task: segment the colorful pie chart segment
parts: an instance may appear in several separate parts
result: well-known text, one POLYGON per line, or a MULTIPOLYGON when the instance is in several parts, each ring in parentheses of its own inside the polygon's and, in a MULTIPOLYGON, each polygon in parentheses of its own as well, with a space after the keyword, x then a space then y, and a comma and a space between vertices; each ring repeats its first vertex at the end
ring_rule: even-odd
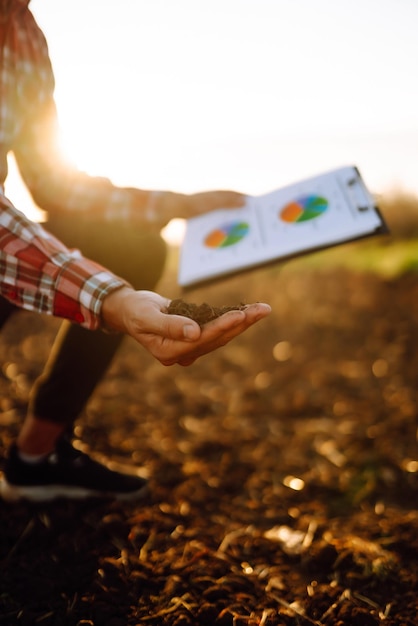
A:
POLYGON ((249 232, 249 223, 234 221, 223 225, 211 231, 205 238, 204 243, 208 248, 223 248, 234 245, 246 237, 249 232))
POLYGON ((328 201, 323 197, 315 195, 309 195, 305 196, 302 196, 286 205, 280 212, 280 219, 288 223, 296 223, 303 222, 314 219, 324 214, 328 207, 328 201))

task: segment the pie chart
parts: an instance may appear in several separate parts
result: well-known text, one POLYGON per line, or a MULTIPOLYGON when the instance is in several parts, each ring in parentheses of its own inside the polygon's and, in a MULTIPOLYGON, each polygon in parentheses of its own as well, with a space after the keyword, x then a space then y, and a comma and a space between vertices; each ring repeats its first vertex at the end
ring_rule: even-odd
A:
POLYGON ((289 203, 280 210, 280 219, 285 222, 290 223, 298 223, 308 221, 316 218, 324 214, 328 207, 328 201, 323 197, 316 195, 305 195, 289 203))
POLYGON ((204 242, 205 245, 210 248, 225 248, 236 244, 246 237, 249 232, 249 225, 247 222, 239 221, 234 221, 222 225, 219 227, 213 230, 205 237, 204 242))

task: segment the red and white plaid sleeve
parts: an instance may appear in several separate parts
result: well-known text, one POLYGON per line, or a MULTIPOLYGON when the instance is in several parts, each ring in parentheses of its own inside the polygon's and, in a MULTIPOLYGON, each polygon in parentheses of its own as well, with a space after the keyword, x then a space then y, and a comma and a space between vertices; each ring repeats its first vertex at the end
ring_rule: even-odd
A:
POLYGON ((83 257, 79 251, 68 249, 39 224, 32 222, 13 207, 6 197, 0 194, 0 293, 17 306, 29 310, 64 318, 93 330, 101 326, 101 308, 103 300, 108 294, 127 284, 121 279, 98 264, 83 257))
POLYGON ((7 172, 5 156, 9 152, 13 152, 23 179, 37 205, 51 214, 66 213, 76 217, 88 214, 91 218, 107 221, 134 220, 143 227, 158 228, 161 221, 153 202, 154 196, 151 191, 114 186, 107 178, 90 176, 80 171, 63 156, 59 143, 59 126, 54 98, 55 80, 45 37, 28 7, 28 0, 11 0, 5 4, 0 1, 0 183, 4 182, 7 172))

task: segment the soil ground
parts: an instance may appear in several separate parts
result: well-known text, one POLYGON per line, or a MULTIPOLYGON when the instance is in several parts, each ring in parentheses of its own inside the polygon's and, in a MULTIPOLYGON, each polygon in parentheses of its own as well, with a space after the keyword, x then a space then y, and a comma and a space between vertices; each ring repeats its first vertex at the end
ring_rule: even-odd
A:
MULTIPOLYGON (((193 301, 224 305, 261 300, 271 302, 273 314, 232 343, 188 368, 163 368, 128 339, 78 424, 76 433, 90 451, 128 465, 142 465, 150 476, 152 491, 145 503, 129 505, 105 502, 0 505, 0 625, 154 625, 415 626, 418 622, 418 511, 417 394, 418 360, 418 273, 407 273, 393 279, 326 265, 315 269, 290 263, 286 267, 261 270, 192 293, 193 301)), ((21 313, 3 332, 0 345, 1 371, 0 456, 16 434, 27 403, 29 391, 45 360, 59 321, 21 313)))

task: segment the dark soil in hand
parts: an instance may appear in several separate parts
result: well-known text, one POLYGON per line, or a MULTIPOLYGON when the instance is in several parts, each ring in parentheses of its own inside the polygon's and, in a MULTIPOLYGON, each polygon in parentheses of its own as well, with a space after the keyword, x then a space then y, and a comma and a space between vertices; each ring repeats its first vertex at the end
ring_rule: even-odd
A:
MULTIPOLYGON (((291 263, 280 272, 275 267, 211 286, 192 295, 199 302, 268 301, 274 310, 270 316, 221 349, 186 367, 162 367, 131 340, 126 341, 77 425, 76 435, 93 454, 102 454, 117 462, 143 466, 150 476, 151 496, 138 504, 95 502, 34 505, 0 503, 0 626, 416 626, 418 613, 418 448, 417 444, 418 384, 418 273, 391 279, 332 267, 300 270, 291 263)), ((60 322, 23 312, 8 324, 0 338, 0 460, 18 432, 32 385, 41 370, 60 322)), ((160 284, 161 293, 168 294, 174 278, 167 277, 168 288, 160 284)))
POLYGON ((246 304, 242 304, 234 306, 212 306, 205 302, 201 304, 190 303, 178 298, 171 301, 167 311, 170 314, 175 314, 184 316, 192 319, 202 326, 206 323, 211 321, 219 317, 226 312, 234 310, 241 310, 245 309, 246 304))

